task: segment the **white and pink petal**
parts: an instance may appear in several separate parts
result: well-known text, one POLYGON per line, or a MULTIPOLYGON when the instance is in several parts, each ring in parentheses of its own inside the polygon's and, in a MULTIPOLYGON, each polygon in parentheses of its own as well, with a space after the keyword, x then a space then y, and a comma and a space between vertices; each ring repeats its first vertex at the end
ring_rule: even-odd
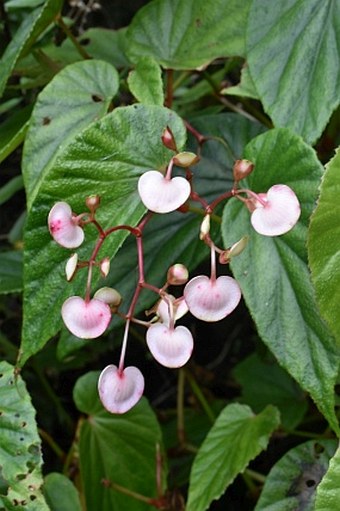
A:
POLYGON ((69 331, 74 335, 80 338, 89 339, 97 338, 105 332, 111 320, 111 311, 109 306, 101 300, 95 299, 87 301, 78 296, 72 296, 65 301, 62 307, 61 314, 64 322, 69 331))
POLYGON ((76 248, 80 246, 84 239, 84 231, 77 223, 70 207, 66 202, 57 202, 52 208, 48 216, 48 225, 50 233, 56 242, 60 245, 66 248, 76 248))
POLYGON ((143 395, 144 387, 144 378, 140 370, 133 366, 127 367, 121 371, 114 365, 109 365, 101 372, 98 383, 98 390, 100 399, 105 409, 111 413, 122 414, 128 411, 135 406, 143 395))
POLYGON ((176 368, 184 366, 190 358, 193 350, 193 338, 191 333, 185 326, 178 326, 172 330, 165 324, 157 323, 150 326, 147 331, 146 338, 147 344, 154 358, 163 366, 171 368, 176 368))
POLYGON ((146 172, 139 178, 138 185, 138 191, 143 204, 151 211, 158 213, 166 213, 174 211, 184 204, 190 196, 191 190, 189 182, 184 178, 179 176, 169 179, 165 178, 160 172, 153 170, 146 172))

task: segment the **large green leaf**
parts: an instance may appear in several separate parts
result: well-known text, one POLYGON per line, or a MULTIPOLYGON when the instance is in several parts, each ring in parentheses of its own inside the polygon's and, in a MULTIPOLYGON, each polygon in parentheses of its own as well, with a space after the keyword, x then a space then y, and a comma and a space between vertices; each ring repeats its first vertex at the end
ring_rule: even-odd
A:
POLYGON ((156 446, 161 444, 161 431, 155 416, 144 397, 131 411, 123 415, 114 415, 109 413, 102 407, 97 394, 97 382, 99 373, 91 372, 83 376, 78 380, 74 390, 74 399, 79 410, 87 415, 80 429, 79 449, 81 474, 86 498, 87 509, 91 510, 112 511, 120 511, 125 508, 134 511, 146 511, 150 509, 148 505, 104 486, 102 480, 107 480, 149 497, 156 497, 156 446))
POLYGON ((51 510, 52 511, 81 511, 81 506, 78 493, 72 482, 65 476, 59 473, 54 472, 49 474, 45 477, 44 482, 43 491, 47 502, 51 510))
POLYGON ((308 247, 309 260, 312 276, 316 291, 316 295, 321 312, 323 316, 327 321, 335 337, 340 343, 340 318, 339 311, 340 289, 340 227, 339 223, 340 213, 340 206, 338 192, 340 185, 340 153, 338 149, 336 156, 328 164, 322 181, 318 203, 317 207, 312 216, 309 232, 308 247))
MULTIPOLYGON (((256 511, 314 511, 315 491, 318 484, 327 470, 329 460, 333 454, 336 448, 336 440, 321 440, 317 442, 312 440, 293 448, 284 455, 274 466, 268 474, 261 496, 255 508, 256 511)), ((324 508, 324 511, 329 511, 337 509, 337 506, 324 508)))
MULTIPOLYGON (((57 200, 66 200, 77 213, 85 210, 84 201, 87 196, 97 194, 102 198, 98 219, 105 228, 121 224, 135 225, 146 210, 140 202, 137 190, 137 179, 147 169, 164 169, 173 154, 162 145, 161 138, 162 133, 167 124, 172 129, 179 147, 185 143, 185 130, 182 121, 172 112, 162 107, 134 105, 129 107, 118 108, 99 122, 93 124, 74 140, 57 160, 44 178, 40 188, 40 192, 32 206, 27 223, 25 239, 24 294, 24 318, 21 363, 34 353, 43 347, 47 340, 60 329, 60 307, 67 296, 84 294, 86 271, 79 274, 72 284, 67 284, 64 275, 64 268, 69 252, 55 244, 49 235, 46 222, 49 210, 57 200)), ((121 231, 108 238, 100 254, 113 256, 121 245, 126 236, 126 231, 121 231)), ((91 226, 86 231, 86 242, 79 251, 80 259, 88 259, 92 251, 97 234, 91 226)))
POLYGON ((115 68, 106 62, 95 60, 89 60, 75 63, 68 66, 57 75, 53 79, 40 94, 33 111, 24 147, 22 166, 27 196, 28 207, 31 207, 32 203, 39 192, 40 187, 49 171, 57 155, 61 153, 74 137, 93 121, 104 116, 113 97, 117 93, 119 82, 118 74, 115 68))
POLYGON ((303 136, 306 141, 313 142, 320 136, 332 112, 339 105, 340 82, 340 70, 336 64, 339 60, 340 42, 340 3, 335 0, 290 0, 275 2, 268 0, 254 0, 250 8, 247 31, 247 59, 252 79, 266 111, 271 117, 276 126, 287 126, 303 136))
POLYGON ((339 484, 340 476, 340 449, 339 446, 330 462, 328 470, 323 478, 317 488, 316 494, 314 511, 324 511, 335 510, 339 506, 340 498, 340 488, 339 484))
POLYGON ((232 483, 236 476, 244 470, 251 460, 267 447, 271 435, 278 426, 280 422, 278 410, 274 406, 269 406, 256 416, 248 406, 237 404, 230 404, 222 411, 201 446, 194 461, 191 472, 187 507, 187 511, 206 511, 213 500, 220 497, 228 485, 232 483))
POLYGON ((245 55, 245 28, 250 2, 245 0, 241 3, 237 0, 155 0, 138 11, 127 32, 127 52, 130 59, 135 62, 140 56, 151 56, 165 68, 182 69, 194 69, 207 64, 216 58, 224 56, 245 55))
POLYGON ((54 19, 62 7, 63 0, 47 0, 44 5, 26 16, 1 58, 0 63, 1 74, 0 75, 0 96, 1 96, 5 88, 7 81, 10 76, 15 65, 20 56, 30 48, 37 38, 54 19))
POLYGON ((266 359, 260 357, 256 354, 252 354, 236 366, 233 372, 237 381, 242 385, 242 402, 247 404, 257 413, 263 409, 267 404, 272 404, 278 407, 280 411, 282 425, 289 429, 295 428, 301 421, 308 407, 304 392, 289 375, 286 371, 281 368, 271 357, 266 359))
POLYGON ((257 234, 251 227, 248 209, 239 200, 233 199, 228 203, 224 211, 222 230, 226 246, 230 245, 245 235, 249 235, 250 239, 246 250, 238 257, 233 259, 231 267, 235 276, 240 284, 244 298, 255 321, 260 335, 279 362, 298 382, 302 388, 309 392, 319 408, 326 417, 334 430, 338 430, 338 422, 334 413, 334 386, 339 364, 339 351, 320 316, 315 303, 314 292, 306 262, 306 238, 308 221, 314 205, 320 180, 322 169, 313 150, 298 137, 286 129, 275 129, 257 137, 246 148, 245 157, 255 162, 255 170, 244 184, 256 192, 266 192, 274 183, 283 183, 289 185, 296 193, 301 203, 302 211, 301 218, 293 230, 284 236, 271 238, 257 234))
POLYGON ((40 449, 40 441, 37 430, 35 418, 35 412, 25 385, 21 377, 15 374, 15 368, 6 362, 0 362, 0 459, 1 475, 5 485, 1 485, 0 504, 2 510, 1 501, 6 511, 48 511, 49 509, 43 497, 41 490, 43 482, 41 471, 42 459, 40 449))

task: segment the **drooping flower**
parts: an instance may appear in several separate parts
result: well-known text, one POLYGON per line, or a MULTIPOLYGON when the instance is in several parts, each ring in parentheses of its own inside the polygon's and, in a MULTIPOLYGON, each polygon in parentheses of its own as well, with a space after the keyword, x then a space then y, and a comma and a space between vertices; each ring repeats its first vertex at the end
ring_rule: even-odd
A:
POLYGON ((207 322, 212 322, 221 320, 231 313, 237 306, 241 297, 241 293, 240 288, 236 280, 231 277, 225 276, 221 276, 215 279, 203 275, 192 278, 187 284, 184 289, 184 297, 191 313, 197 318, 207 322))
POLYGON ((57 202, 52 208, 48 216, 48 225, 51 235, 58 244, 66 248, 76 248, 80 246, 84 239, 84 230, 79 226, 75 215, 73 215, 71 208, 66 202, 57 202))
POLYGON ((267 236, 276 236, 284 234, 291 230, 295 225, 300 217, 301 211, 300 204, 293 190, 286 185, 279 184, 271 187, 267 193, 258 194, 258 200, 255 199, 251 201, 252 207, 251 222, 254 229, 260 234, 267 236))
POLYGON ((153 170, 146 172, 139 178, 138 185, 138 191, 143 204, 151 211, 158 213, 166 213, 174 211, 184 204, 190 196, 191 190, 190 185, 186 179, 180 176, 171 178, 164 177, 160 172, 153 170))
POLYGON ((176 299, 173 295, 168 294, 166 299, 164 298, 159 301, 156 310, 156 312, 161 322, 169 326, 171 322, 169 306, 169 299, 171 302, 172 306, 171 308, 173 316, 173 323, 185 315, 188 311, 188 307, 184 298, 184 297, 176 299))
POLYGON ((182 367, 189 359, 193 350, 193 338, 191 333, 185 326, 178 326, 174 328, 169 327, 167 324, 157 323, 150 326, 147 331, 146 338, 147 344, 152 354, 157 361, 165 367, 174 368, 182 367))
POLYGON ((144 390, 144 378, 140 370, 133 366, 127 367, 121 371, 114 365, 109 365, 101 372, 98 383, 98 390, 100 399, 105 409, 111 413, 122 414, 131 409, 140 399, 144 390))
POLYGON ((94 299, 87 301, 78 296, 72 296, 65 301, 62 307, 61 314, 64 322, 69 331, 74 335, 80 338, 89 339, 96 338, 103 334, 109 324, 111 317, 111 313, 110 308, 107 304, 100 300, 94 299))

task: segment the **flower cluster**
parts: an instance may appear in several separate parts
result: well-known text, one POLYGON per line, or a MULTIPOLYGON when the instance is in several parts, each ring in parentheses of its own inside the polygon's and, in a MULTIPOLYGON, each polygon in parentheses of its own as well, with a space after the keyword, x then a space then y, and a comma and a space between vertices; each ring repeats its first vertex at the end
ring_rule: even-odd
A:
POLYGON ((101 373, 98 384, 99 395, 104 407, 111 413, 123 413, 134 407, 144 392, 144 377, 137 367, 125 367, 125 359, 130 323, 135 322, 147 326, 146 343, 153 357, 165 367, 178 368, 186 364, 190 358, 194 347, 193 335, 187 327, 175 323, 188 312, 201 321, 213 322, 221 320, 233 312, 241 298, 241 290, 236 280, 228 276, 217 276, 216 253, 220 263, 225 264, 240 254, 247 244, 246 236, 227 249, 218 248, 210 236, 210 221, 215 208, 221 201, 234 197, 243 202, 251 214, 251 224, 258 233, 265 236, 276 236, 288 232, 298 221, 300 214, 300 205, 294 192, 286 185, 274 185, 265 193, 256 193, 248 189, 239 188, 239 182, 254 170, 254 164, 246 160, 236 160, 234 167, 234 184, 232 190, 226 192, 209 204, 194 191, 191 168, 199 159, 196 154, 187 152, 178 153, 171 131, 167 128, 162 138, 164 144, 176 153, 170 161, 165 174, 155 170, 146 171, 138 181, 139 196, 148 211, 137 227, 120 225, 104 230, 95 216, 100 205, 100 197, 90 196, 86 200, 87 212, 76 215, 66 202, 57 202, 52 208, 48 217, 49 230, 55 241, 63 247, 74 249, 80 246, 84 239, 84 227, 91 223, 98 229, 99 237, 89 261, 79 261, 75 252, 66 263, 66 277, 68 281, 72 280, 79 269, 87 267, 88 275, 84 298, 72 295, 63 304, 61 313, 64 323, 71 333, 80 338, 93 339, 100 337, 108 328, 113 314, 118 314, 126 320, 119 364, 107 366, 101 373), (188 269, 178 262, 168 269, 165 284, 160 288, 146 282, 144 274, 143 229, 155 213, 165 214, 179 209, 189 211, 188 201, 198 201, 202 207, 203 217, 199 237, 210 248, 210 276, 202 275, 189 279, 188 269), (124 315, 119 309, 123 297, 114 289, 104 286, 91 297, 91 285, 93 268, 98 267, 103 277, 108 276, 110 265, 109 257, 97 261, 98 252, 107 237, 120 229, 126 229, 136 238, 139 279, 128 312, 124 315), (145 287, 157 295, 157 304, 146 314, 151 320, 143 321, 133 316, 140 293, 145 287), (182 286, 182 296, 176 298, 167 291, 170 286, 182 286), (173 166, 183 168, 185 175, 173 177, 173 166))

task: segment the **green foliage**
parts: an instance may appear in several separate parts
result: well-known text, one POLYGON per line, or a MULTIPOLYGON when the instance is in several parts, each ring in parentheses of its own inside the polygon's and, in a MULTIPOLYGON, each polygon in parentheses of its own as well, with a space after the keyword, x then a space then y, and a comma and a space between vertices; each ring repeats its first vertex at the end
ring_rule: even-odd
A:
POLYGON ((304 389, 308 391, 334 430, 338 431, 338 422, 334 413, 334 387, 338 372, 339 362, 339 351, 319 314, 314 298, 314 292, 306 262, 307 256, 305 247, 308 222, 316 197, 322 168, 312 149, 297 136, 285 129, 275 129, 257 137, 246 148, 245 157, 255 163, 255 171, 249 177, 246 184, 253 190, 259 192, 268 190, 270 186, 279 181, 292 187, 300 200, 302 211, 300 221, 291 232, 281 237, 272 238, 260 235, 253 230, 250 224, 249 212, 240 201, 234 199, 229 202, 224 210, 222 230, 225 246, 229 246, 246 234, 250 237, 247 249, 237 258, 233 260, 231 266, 234 274, 240 284, 246 302, 256 323, 260 335, 279 362, 300 385, 304 389))
POLYGON ((201 446, 194 461, 190 477, 187 511, 203 511, 207 509, 212 501, 220 496, 228 485, 235 479, 236 475, 244 471, 249 462, 267 447, 271 435, 278 426, 280 421, 278 410, 272 406, 268 407, 256 417, 248 406, 237 404, 230 404, 222 411, 201 446))
POLYGON ((8 251, 0 253, 0 293, 11 293, 18 292, 22 291, 22 253, 18 251, 8 251))
POLYGON ((128 77, 128 84, 131 92, 136 98, 140 102, 144 104, 157 105, 162 106, 164 103, 163 85, 160 66, 150 57, 141 57, 138 61, 134 69, 130 73, 128 77))
POLYGON ((340 474, 340 469, 339 446, 334 455, 330 460, 328 469, 325 475, 321 481, 317 488, 315 502, 315 511, 326 511, 330 509, 335 509, 338 504, 340 496, 338 483, 340 474))
POLYGON ((77 491, 71 481, 65 476, 59 473, 49 473, 44 480, 43 493, 51 511, 81 511, 81 505, 77 491))
POLYGON ((48 511, 49 509, 42 494, 41 489, 43 482, 41 471, 42 459, 40 449, 40 443, 35 420, 35 411, 23 380, 15 372, 15 368, 6 362, 0 362, 0 394, 1 398, 0 423, 1 436, 0 445, 0 462, 2 479, 0 508, 9 511, 48 511))

